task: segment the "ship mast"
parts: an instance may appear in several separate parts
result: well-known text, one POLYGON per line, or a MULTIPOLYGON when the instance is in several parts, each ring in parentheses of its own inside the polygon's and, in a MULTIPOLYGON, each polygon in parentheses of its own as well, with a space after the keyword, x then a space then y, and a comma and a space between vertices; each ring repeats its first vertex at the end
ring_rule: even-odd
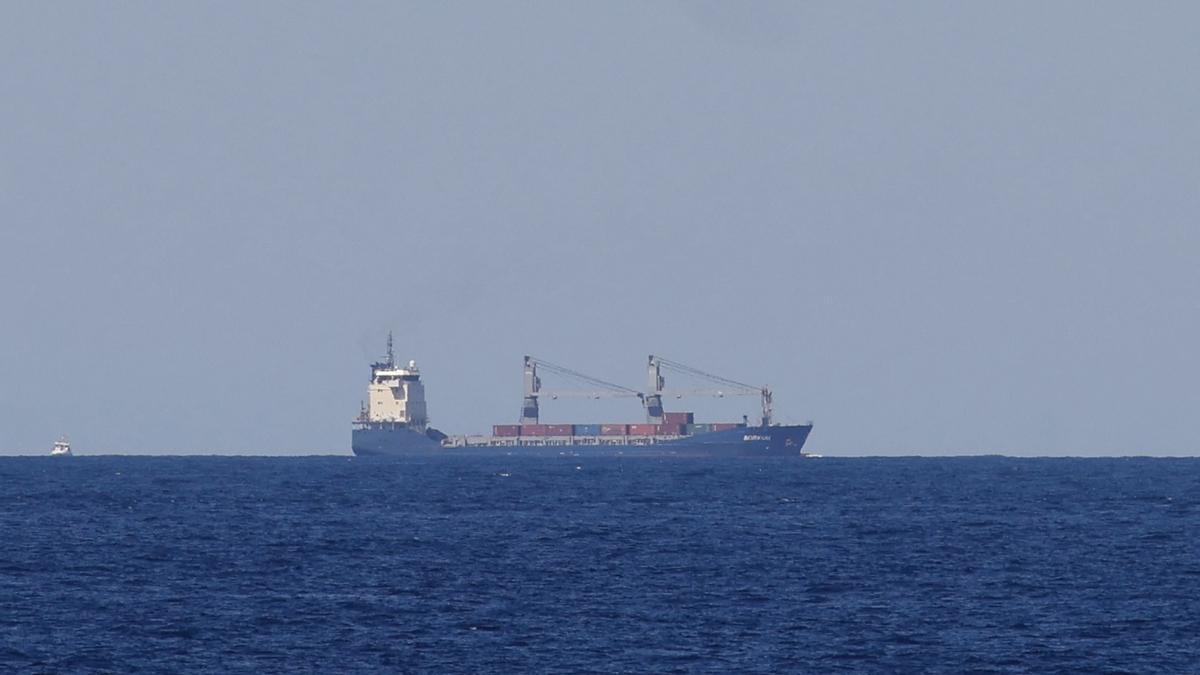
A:
POLYGON ((386 346, 386 364, 389 369, 394 369, 395 365, 394 359, 393 342, 393 334, 391 330, 389 330, 386 346))

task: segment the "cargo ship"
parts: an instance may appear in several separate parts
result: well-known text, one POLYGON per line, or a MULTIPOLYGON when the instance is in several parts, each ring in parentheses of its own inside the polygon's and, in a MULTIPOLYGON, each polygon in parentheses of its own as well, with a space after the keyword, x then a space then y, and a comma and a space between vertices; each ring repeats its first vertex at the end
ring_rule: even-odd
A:
POLYGON ((421 374, 415 361, 397 366, 389 333, 385 358, 372 364, 368 395, 352 428, 352 450, 357 456, 461 455, 502 455, 756 457, 779 456, 808 457, 802 450, 813 425, 781 425, 772 422, 772 393, 768 387, 757 387, 718 376, 651 354, 648 361, 648 389, 644 392, 614 384, 528 355, 524 359, 524 395, 518 424, 495 424, 490 435, 448 435, 430 426, 421 374), (542 397, 638 398, 646 416, 644 423, 550 424, 542 422, 540 411, 542 397), (758 395, 762 406, 762 418, 753 424, 744 416, 741 422, 697 422, 694 413, 664 411, 663 398, 691 396, 737 396, 758 395), (690 378, 707 380, 714 388, 679 391, 667 390, 665 372, 673 372, 690 378), (586 384, 588 389, 543 389, 540 374, 546 371, 586 384))

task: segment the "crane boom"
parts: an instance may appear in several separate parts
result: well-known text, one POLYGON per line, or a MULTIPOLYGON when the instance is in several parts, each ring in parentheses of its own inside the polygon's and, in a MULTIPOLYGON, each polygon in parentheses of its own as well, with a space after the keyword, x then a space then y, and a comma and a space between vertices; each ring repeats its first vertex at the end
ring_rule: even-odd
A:
POLYGON ((634 389, 600 379, 526 354, 525 358, 525 388, 521 416, 521 424, 538 424, 540 409, 538 398, 542 395, 549 396, 553 399, 562 398, 604 398, 643 397, 643 393, 634 389), (557 375, 583 382, 595 388, 590 390, 566 389, 542 389, 539 369, 549 371, 557 375))
POLYGON ((651 393, 647 395, 648 418, 654 417, 655 409, 651 409, 651 402, 655 403, 659 419, 661 419, 662 411, 661 399, 663 395, 672 396, 678 398, 689 395, 705 395, 723 397, 727 395, 736 396, 756 395, 761 397, 762 407, 762 426, 768 426, 771 422, 773 408, 772 393, 767 386, 758 387, 717 375, 677 362, 650 354, 649 361, 651 393), (665 379, 660 372, 665 369, 689 376, 706 380, 726 387, 721 389, 664 390, 665 379))
POLYGON ((680 373, 697 377, 701 379, 705 379, 729 387, 756 393, 760 391, 761 387, 756 386, 744 383, 721 376, 715 375, 687 365, 660 357, 651 356, 662 366, 680 373))

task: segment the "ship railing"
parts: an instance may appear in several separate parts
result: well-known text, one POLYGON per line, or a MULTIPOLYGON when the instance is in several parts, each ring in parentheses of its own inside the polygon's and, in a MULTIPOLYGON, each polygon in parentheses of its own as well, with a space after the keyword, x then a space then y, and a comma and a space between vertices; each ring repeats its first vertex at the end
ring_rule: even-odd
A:
POLYGON ((683 438, 683 435, 633 435, 611 436, 506 436, 482 435, 462 435, 448 437, 441 443, 445 447, 484 446, 501 447, 519 447, 600 446, 641 445, 651 445, 661 442, 683 438))

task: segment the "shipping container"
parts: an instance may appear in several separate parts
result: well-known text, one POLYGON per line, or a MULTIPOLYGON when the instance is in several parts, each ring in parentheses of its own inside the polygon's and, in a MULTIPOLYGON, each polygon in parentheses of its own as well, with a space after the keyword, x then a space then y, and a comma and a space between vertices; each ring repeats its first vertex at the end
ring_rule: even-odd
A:
POLYGON ((665 412, 663 415, 663 422, 669 424, 690 424, 694 423, 694 413, 690 412, 665 412))
POLYGON ((577 436, 597 436, 601 435, 601 425, 597 424, 576 424, 574 427, 574 434, 577 436))
POLYGON ((520 425, 493 425, 493 435, 496 436, 511 437, 520 435, 521 428, 520 425))
POLYGON ((712 431, 712 424, 695 424, 691 426, 691 430, 693 434, 699 434, 708 433, 712 431))
POLYGON ((607 436, 623 436, 627 434, 628 429, 626 424, 602 424, 600 427, 600 435, 607 436))
POLYGON ((721 431, 725 431, 739 427, 740 425, 736 423, 715 423, 711 425, 714 432, 721 431))
POLYGON ((675 423, 665 423, 663 424, 656 425, 655 433, 658 435, 681 435, 684 424, 675 423))
POLYGON ((549 436, 571 436, 573 431, 573 425, 569 424, 553 424, 551 425, 546 425, 546 430, 545 434, 549 436))
POLYGON ((657 431, 658 425, 645 423, 645 424, 638 423, 640 424, 632 424, 628 425, 629 435, 654 435, 657 431))
POLYGON ((520 435, 525 436, 543 436, 548 435, 548 425, 540 424, 524 424, 520 426, 520 435))

